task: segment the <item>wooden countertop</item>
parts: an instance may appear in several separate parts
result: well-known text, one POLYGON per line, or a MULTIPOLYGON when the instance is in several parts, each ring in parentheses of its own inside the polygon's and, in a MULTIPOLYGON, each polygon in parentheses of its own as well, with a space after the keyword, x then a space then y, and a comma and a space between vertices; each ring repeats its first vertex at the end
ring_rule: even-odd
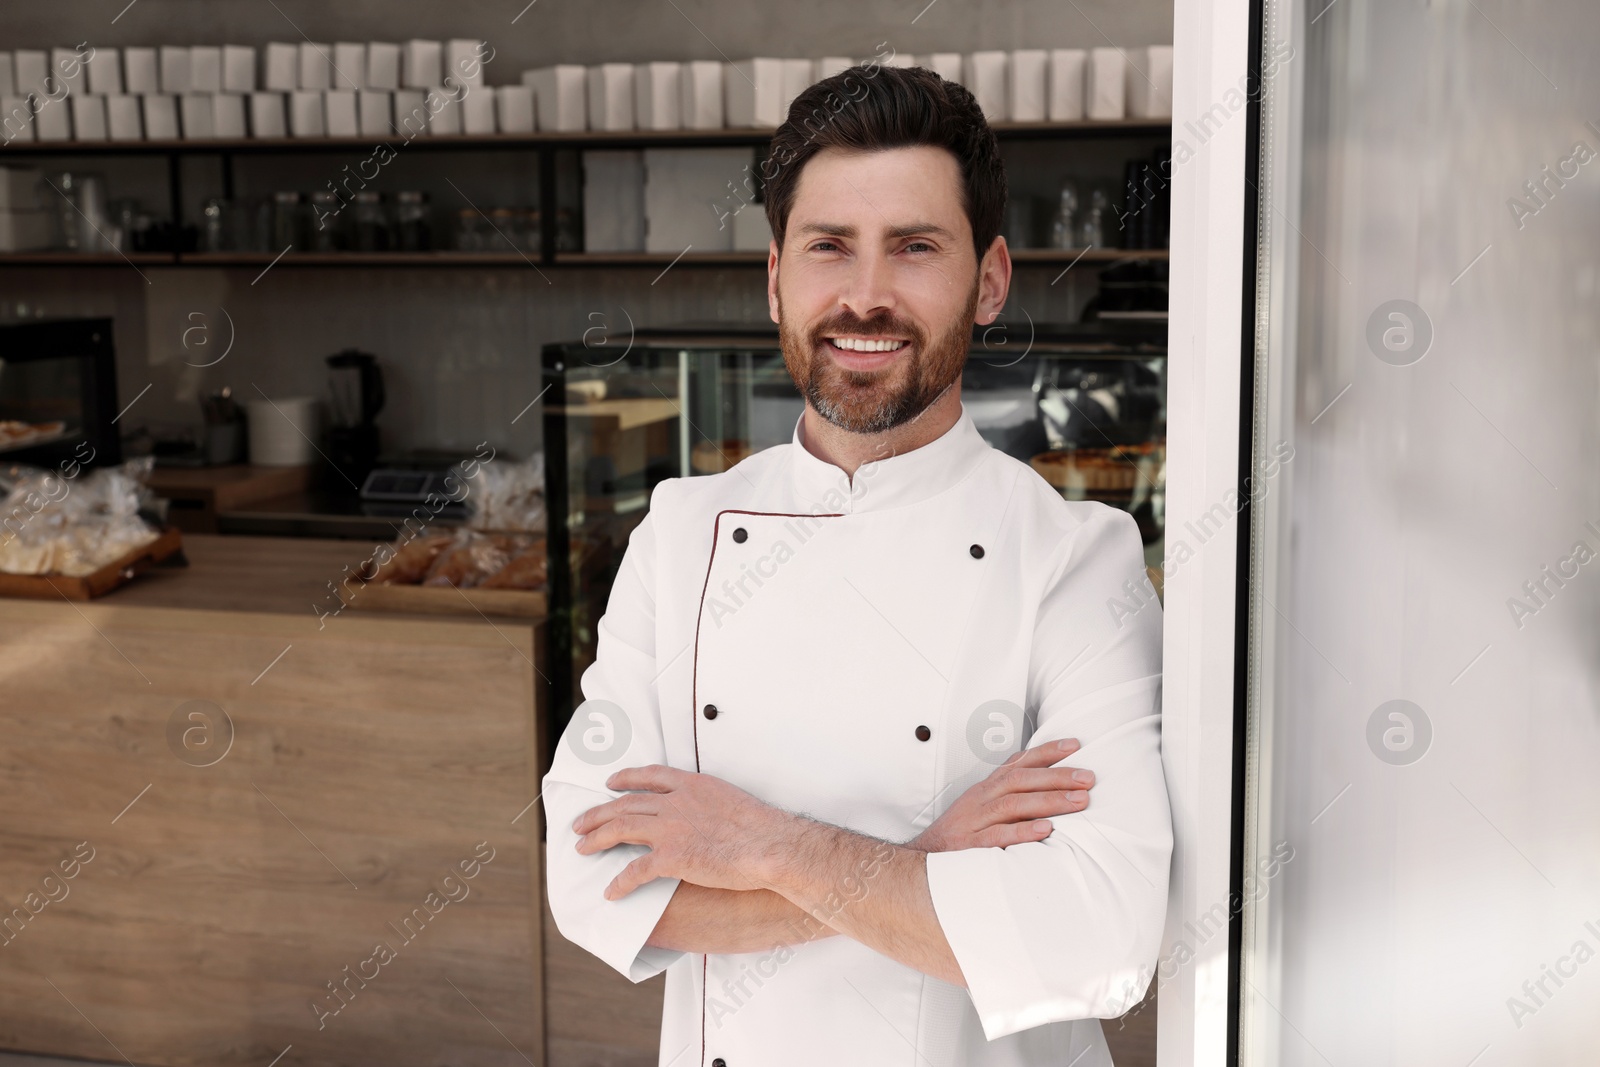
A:
POLYGON ((335 594, 327 585, 356 572, 373 551, 374 544, 360 541, 184 534, 184 551, 189 567, 156 567, 95 602, 118 607, 134 606, 314 615, 313 604, 336 605, 335 594))
POLYGON ((252 1067, 339 1063, 351 1067, 545 1067, 539 790, 547 746, 542 620, 346 611, 321 625, 311 598, 373 549, 373 542, 186 535, 191 568, 151 569, 117 591, 83 604, 57 599, 0 599, 0 812, 0 874, 9 925, 0 939, 0 1045, 82 1062, 111 1056, 103 1032, 131 1062, 154 1067, 252 1067))
POLYGON ((267 467, 238 464, 225 466, 196 468, 156 467, 149 473, 148 484, 152 491, 162 496, 205 497, 217 507, 224 508, 243 502, 303 489, 309 484, 311 467, 305 466, 283 467, 267 467))

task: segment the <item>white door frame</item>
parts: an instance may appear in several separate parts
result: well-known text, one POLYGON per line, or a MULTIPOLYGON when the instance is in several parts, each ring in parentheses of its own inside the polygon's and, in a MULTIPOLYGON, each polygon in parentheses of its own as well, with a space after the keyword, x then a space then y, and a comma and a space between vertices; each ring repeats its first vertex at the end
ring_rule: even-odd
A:
POLYGON ((1241 424, 1252 416, 1241 404, 1246 216, 1248 106, 1231 109, 1250 62, 1250 0, 1174 0, 1174 78, 1168 405, 1163 750, 1174 817, 1175 843, 1167 925, 1158 973, 1158 1062, 1161 1067, 1225 1067, 1229 1042, 1229 930, 1216 931, 1219 904, 1235 923, 1238 909, 1231 906, 1236 639, 1239 539, 1249 533, 1238 510, 1241 424))

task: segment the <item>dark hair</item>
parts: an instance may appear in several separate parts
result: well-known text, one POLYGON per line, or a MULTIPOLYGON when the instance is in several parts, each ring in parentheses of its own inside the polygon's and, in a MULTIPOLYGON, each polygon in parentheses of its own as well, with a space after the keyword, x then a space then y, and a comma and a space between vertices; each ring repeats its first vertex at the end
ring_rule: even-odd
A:
POLYGON ((760 170, 764 185, 766 214, 780 249, 804 163, 825 147, 870 150, 926 145, 946 149, 956 158, 963 180, 963 206, 972 231, 976 256, 980 261, 1001 229, 1005 209, 1007 180, 997 141, 971 91, 922 67, 900 68, 869 63, 855 66, 815 83, 795 97, 785 121, 776 131, 760 170))

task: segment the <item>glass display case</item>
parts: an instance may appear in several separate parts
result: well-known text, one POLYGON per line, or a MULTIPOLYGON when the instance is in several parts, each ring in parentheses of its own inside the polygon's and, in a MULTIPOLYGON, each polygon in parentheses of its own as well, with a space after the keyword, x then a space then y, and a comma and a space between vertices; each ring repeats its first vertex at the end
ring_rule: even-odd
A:
MULTIPOLYGON (((570 342, 545 345, 542 355, 549 516, 551 725, 557 737, 581 698, 577 682, 594 659, 596 630, 631 532, 645 516, 652 488, 663 479, 719 473, 758 450, 789 443, 804 404, 784 365, 776 333, 687 329, 636 333, 630 344, 570 342)), ((982 328, 976 331, 962 380, 963 403, 986 441, 1029 465, 1069 499, 1096 499, 1131 512, 1139 523, 1158 590, 1165 520, 1166 324, 1163 318, 1035 328, 1031 340, 989 344, 982 328)))

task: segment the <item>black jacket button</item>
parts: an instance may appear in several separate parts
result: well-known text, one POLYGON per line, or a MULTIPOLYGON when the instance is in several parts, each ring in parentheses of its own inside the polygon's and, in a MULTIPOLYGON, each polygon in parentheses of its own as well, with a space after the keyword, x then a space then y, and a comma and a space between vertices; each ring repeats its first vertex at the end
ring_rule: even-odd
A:
POLYGON ((742 543, 746 541, 748 536, 747 531, 742 527, 734 529, 732 536, 733 540, 737 543, 742 543))
POLYGON ((916 726, 915 735, 919 741, 928 741, 931 736, 931 732, 928 726, 924 725, 916 726))
POLYGON ((718 708, 713 704, 706 704, 703 709, 704 717, 709 720, 717 718, 718 713, 718 708))
POLYGON ((723 1058, 719 1057, 712 1060, 712 1067, 726 1067, 726 1062, 723 1058))
POLYGON ((978 544, 972 544, 969 549, 971 556, 975 559, 982 559, 985 554, 984 548, 978 544))

